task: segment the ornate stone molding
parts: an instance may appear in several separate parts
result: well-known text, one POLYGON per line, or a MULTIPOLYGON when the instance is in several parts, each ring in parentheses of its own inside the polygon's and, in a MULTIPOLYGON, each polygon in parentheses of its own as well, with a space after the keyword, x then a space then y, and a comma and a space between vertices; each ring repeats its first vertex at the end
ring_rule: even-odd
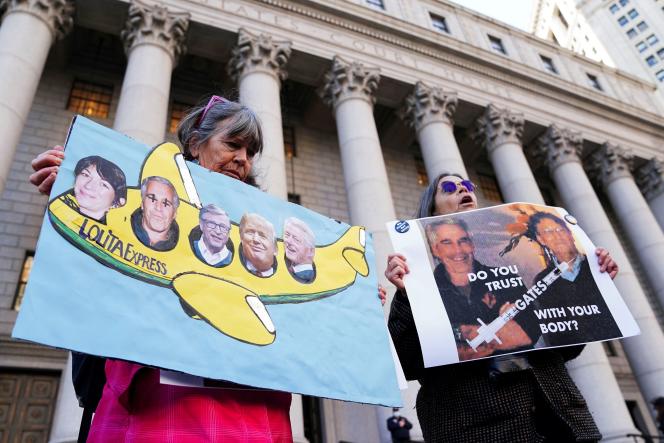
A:
POLYGON ((457 94, 453 92, 445 92, 442 88, 429 86, 418 80, 412 92, 405 100, 404 105, 399 114, 409 125, 417 131, 428 124, 437 121, 453 125, 453 116, 457 106, 457 94))
POLYGON ((606 142, 593 153, 588 160, 586 167, 588 175, 593 178, 604 187, 608 186, 610 183, 619 178, 632 177, 630 170, 631 170, 633 159, 631 152, 614 143, 606 142))
POLYGON ((367 101, 373 105, 375 99, 373 95, 378 85, 380 78, 380 72, 379 68, 366 67, 362 64, 358 62, 348 62, 337 56, 333 58, 332 68, 325 76, 324 84, 319 93, 326 104, 334 107, 341 101, 348 98, 359 98, 367 101))
POLYGON ((0 0, 0 17, 18 11, 31 14, 35 16, 46 23, 55 38, 60 39, 64 37, 73 27, 74 0, 0 0))
POLYGON ((143 44, 151 44, 159 46, 166 50, 172 57, 175 65, 180 57, 185 51, 185 38, 189 23, 190 14, 185 12, 171 12, 164 6, 156 4, 149 5, 137 0, 133 0, 130 6, 127 21, 121 35, 127 56, 135 46, 143 44))
POLYGON ((581 162, 580 156, 583 148, 583 140, 580 133, 566 129, 562 129, 552 124, 539 139, 535 147, 533 154, 547 165, 550 171, 554 171, 558 167, 563 164, 569 162, 581 162))
POLYGON ((508 142, 515 143, 521 146, 524 126, 524 119, 523 114, 512 112, 507 109, 500 108, 490 103, 486 108, 484 113, 478 119, 476 123, 476 129, 473 135, 473 139, 484 148, 490 151, 508 142))
POLYGON ((239 32, 237 45, 233 48, 231 58, 228 63, 227 67, 227 71, 234 81, 237 81, 243 74, 257 70, 269 73, 275 75, 280 81, 284 81, 287 76, 287 72, 285 68, 291 53, 292 42, 285 40, 274 40, 271 35, 263 34, 255 35, 250 33, 244 29, 240 29, 239 32))
POLYGON ((649 200, 654 198, 664 192, 664 160, 654 157, 636 171, 636 180, 645 197, 649 200))

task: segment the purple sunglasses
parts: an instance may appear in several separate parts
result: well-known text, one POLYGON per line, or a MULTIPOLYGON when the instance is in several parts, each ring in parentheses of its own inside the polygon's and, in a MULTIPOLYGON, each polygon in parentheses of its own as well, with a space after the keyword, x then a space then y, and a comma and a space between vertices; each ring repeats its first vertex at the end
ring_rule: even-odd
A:
POLYGON ((195 127, 199 127, 209 110, 217 103, 224 103, 229 101, 221 96, 213 95, 210 99, 203 111, 196 122, 195 127))
POLYGON ((440 184, 441 190, 447 193, 453 193, 457 191, 459 185, 465 187, 468 192, 474 192, 476 186, 469 180, 463 180, 458 183, 451 181, 442 181, 440 184))

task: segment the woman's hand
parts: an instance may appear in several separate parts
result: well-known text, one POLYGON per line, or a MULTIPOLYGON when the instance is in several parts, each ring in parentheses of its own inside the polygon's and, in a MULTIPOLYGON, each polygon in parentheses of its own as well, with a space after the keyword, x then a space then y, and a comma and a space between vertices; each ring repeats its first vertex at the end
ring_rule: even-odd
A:
POLYGON ((381 287, 383 286, 379 284, 378 287, 378 296, 381 302, 381 305, 384 306, 386 302, 387 294, 385 288, 381 287))
POLYGON ((406 258, 400 254, 397 253, 388 255, 387 266, 385 273, 386 278, 400 290, 405 293, 405 286, 403 280, 404 276, 409 273, 409 269, 406 263, 406 258))
POLYGON ((60 165, 64 159, 64 147, 60 146, 56 146, 51 149, 45 151, 32 160, 31 165, 35 172, 29 176, 29 181, 38 188, 39 192, 46 195, 50 194, 51 189, 56 177, 60 165))
POLYGON ((607 272, 611 278, 611 280, 615 278, 619 270, 619 268, 617 264, 610 255, 608 251, 604 248, 598 247, 595 252, 598 258, 598 263, 600 267, 600 272, 607 272))

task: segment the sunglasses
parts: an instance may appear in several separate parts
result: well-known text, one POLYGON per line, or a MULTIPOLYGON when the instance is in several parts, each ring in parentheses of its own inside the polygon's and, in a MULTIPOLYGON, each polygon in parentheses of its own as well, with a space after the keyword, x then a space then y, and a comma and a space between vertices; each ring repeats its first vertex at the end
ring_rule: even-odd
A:
POLYGON ((469 180, 463 180, 458 183, 451 181, 442 181, 440 184, 441 190, 446 193, 452 193, 456 192, 459 186, 463 186, 468 192, 475 192, 476 186, 469 180))
POLYGON ((198 127, 200 126, 209 110, 216 104, 219 103, 224 103, 229 101, 221 96, 213 95, 205 107, 203 111, 197 120, 195 126, 198 127))

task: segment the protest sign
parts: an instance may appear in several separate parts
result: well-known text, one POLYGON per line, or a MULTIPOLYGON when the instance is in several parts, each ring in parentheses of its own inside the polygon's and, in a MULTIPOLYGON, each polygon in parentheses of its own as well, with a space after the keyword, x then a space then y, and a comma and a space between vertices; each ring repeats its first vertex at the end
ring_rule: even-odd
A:
POLYGON ((523 203, 514 203, 448 215, 388 223, 388 228, 395 251, 407 256, 410 272, 404 279, 419 337, 426 368, 435 366, 542 348, 564 346, 631 336, 639 333, 639 329, 608 274, 599 272, 594 245, 572 217, 564 209, 523 203))
POLYGON ((65 161, 60 168, 47 209, 27 292, 12 336, 95 355, 123 359, 203 377, 252 386, 365 403, 397 405, 401 402, 378 293, 371 238, 362 227, 347 225, 270 196, 253 187, 185 161, 176 145, 165 143, 153 149, 78 116, 68 136, 65 161), (366 356, 371 355, 371 371, 366 368, 366 356))

